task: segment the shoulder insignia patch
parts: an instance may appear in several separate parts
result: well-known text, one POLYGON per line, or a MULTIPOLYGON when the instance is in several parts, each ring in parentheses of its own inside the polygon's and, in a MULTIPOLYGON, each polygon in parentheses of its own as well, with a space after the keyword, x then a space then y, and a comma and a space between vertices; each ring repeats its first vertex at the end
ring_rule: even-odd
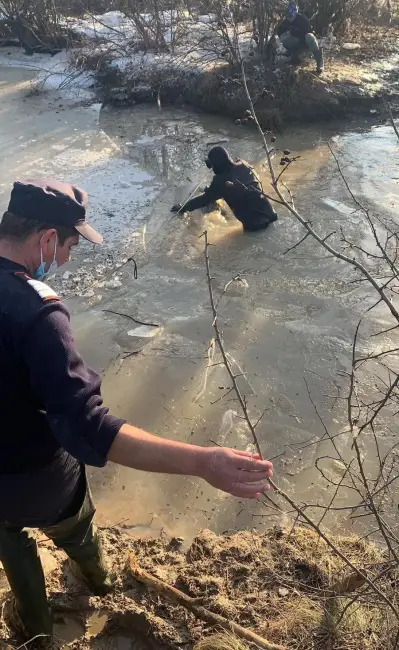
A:
POLYGON ((37 292, 43 302, 51 301, 53 300, 60 301, 59 297, 51 287, 44 283, 40 281, 33 279, 28 275, 24 273, 16 273, 16 275, 23 278, 29 286, 37 292))
POLYGON ((27 280, 27 284, 31 286, 39 295, 44 302, 51 300, 60 300, 59 296, 55 292, 51 287, 44 283, 40 281, 32 279, 27 280))

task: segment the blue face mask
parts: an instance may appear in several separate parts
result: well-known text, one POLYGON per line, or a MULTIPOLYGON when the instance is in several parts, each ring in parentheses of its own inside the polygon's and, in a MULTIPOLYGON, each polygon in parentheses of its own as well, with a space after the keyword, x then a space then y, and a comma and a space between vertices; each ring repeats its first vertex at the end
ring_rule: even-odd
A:
POLYGON ((56 235, 56 239, 55 246, 53 260, 49 267, 47 271, 45 270, 46 264, 43 259, 43 253, 40 245, 40 250, 41 262, 39 266, 36 270, 33 275, 34 279, 39 280, 39 281, 44 280, 56 271, 58 267, 56 260, 57 242, 58 238, 56 235))
POLYGON ((296 4, 294 3, 292 3, 288 6, 287 15, 289 22, 293 22, 297 16, 298 14, 298 8, 296 4))

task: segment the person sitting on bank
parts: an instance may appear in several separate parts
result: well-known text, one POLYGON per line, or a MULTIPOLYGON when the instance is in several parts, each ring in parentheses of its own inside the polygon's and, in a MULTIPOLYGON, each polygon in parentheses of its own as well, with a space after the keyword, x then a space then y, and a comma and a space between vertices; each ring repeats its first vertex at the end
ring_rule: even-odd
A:
POLYGON ((299 13, 298 6, 292 1, 288 6, 286 18, 277 26, 275 34, 280 37, 283 46, 291 56, 292 63, 296 64, 300 63, 299 51, 307 49, 312 53, 317 65, 317 73, 320 74, 324 71, 324 62, 323 51, 318 42, 316 36, 312 33, 309 19, 304 15, 299 13))
POLYGON ((215 488, 239 497, 255 498, 269 486, 268 479, 272 474, 272 463, 260 460, 258 456, 222 447, 204 447, 171 440, 163 436, 153 435, 109 413, 103 405, 100 376, 87 366, 76 349, 66 307, 51 287, 44 283, 49 275, 69 260, 73 249, 82 237, 94 244, 102 243, 102 237, 86 221, 87 195, 83 190, 61 182, 40 179, 16 182, 12 190, 9 206, 0 223, 0 403, 2 422, 0 466, 0 558, 13 594, 2 611, 7 623, 26 640, 42 635, 50 642, 53 631, 53 622, 46 596, 45 580, 35 540, 24 528, 39 529, 69 556, 73 573, 85 580, 91 592, 101 597, 112 589, 113 582, 93 519, 95 511, 88 484, 85 466, 103 467, 109 461, 141 471, 200 477, 215 488))
POLYGON ((277 215, 268 199, 264 193, 260 180, 252 167, 247 163, 241 160, 234 162, 225 148, 216 145, 209 152, 205 162, 208 168, 213 170, 215 175, 209 187, 205 188, 204 192, 187 201, 183 205, 177 204, 172 207, 173 212, 190 212, 209 205, 219 199, 224 199, 237 219, 242 222, 244 231, 256 231, 266 229, 273 222, 277 220, 277 215))

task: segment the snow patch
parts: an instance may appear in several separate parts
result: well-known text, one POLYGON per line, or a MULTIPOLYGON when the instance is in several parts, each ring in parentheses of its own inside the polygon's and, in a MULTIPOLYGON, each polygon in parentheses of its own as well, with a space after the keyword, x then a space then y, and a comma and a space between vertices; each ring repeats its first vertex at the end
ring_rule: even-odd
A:
POLYGON ((11 48, 0 53, 0 66, 9 67, 18 67, 35 71, 36 75, 32 80, 32 87, 45 92, 57 91, 65 101, 90 103, 95 100, 94 89, 94 76, 89 72, 78 71, 74 66, 69 52, 63 51, 54 56, 46 54, 35 54, 29 57, 18 48, 11 48))

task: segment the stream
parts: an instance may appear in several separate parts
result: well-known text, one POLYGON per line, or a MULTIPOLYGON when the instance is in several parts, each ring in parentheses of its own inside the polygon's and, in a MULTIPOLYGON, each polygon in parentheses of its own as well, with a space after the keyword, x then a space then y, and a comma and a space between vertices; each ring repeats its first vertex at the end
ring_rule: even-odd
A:
MULTIPOLYGON (((344 407, 332 397, 336 388, 345 386, 343 375, 349 369, 354 331, 365 304, 371 301, 370 291, 347 282, 348 270, 310 240, 284 254, 303 237, 302 226, 277 205, 280 220, 264 232, 243 234, 239 223, 225 210, 181 216, 170 214, 170 206, 208 183, 211 177, 203 163, 207 150, 217 142, 258 167, 267 192, 270 186, 263 164, 262 147, 254 130, 238 127, 223 118, 154 106, 116 109, 68 104, 56 91, 42 95, 29 93, 32 72, 18 68, 0 69, 0 142, 2 146, 0 197, 4 209, 12 181, 18 177, 50 175, 82 185, 90 194, 89 220, 105 235, 106 243, 100 250, 83 243, 69 267, 59 271, 53 282, 70 309, 78 346, 88 363, 103 374, 103 398, 112 411, 136 425, 168 437, 197 444, 224 444, 242 449, 251 448, 251 441, 230 390, 229 377, 208 350, 213 331, 204 263, 204 242, 201 233, 208 229, 214 292, 219 296, 230 279, 240 273, 241 280, 230 285, 219 305, 219 320, 229 357, 254 419, 263 416, 257 430, 266 457, 275 458, 276 482, 302 502, 327 501, 332 489, 313 466, 317 458, 331 455, 331 443, 319 440, 325 434, 318 415, 333 435, 346 427, 344 407), (137 262, 138 276, 135 280, 130 256, 137 262), (135 324, 131 317, 158 327, 135 324)), ((370 233, 345 189, 326 142, 331 141, 356 197, 372 210, 395 217, 399 203, 399 146, 391 127, 365 122, 346 130, 342 123, 299 127, 278 134, 275 146, 301 158, 283 174, 299 210, 322 234, 344 229, 346 237, 361 245, 370 245, 370 233)), ((116 525, 133 534, 170 534, 190 539, 204 526, 220 532, 252 527, 260 529, 282 519, 255 503, 245 503, 215 491, 198 480, 140 473, 110 464, 103 470, 89 470, 101 525, 116 525)), ((329 524, 336 529, 350 530, 353 523, 333 518, 329 524)), ((340 468, 327 459, 324 471, 339 475, 340 468)), ((374 311, 373 318, 384 327, 385 312, 374 311)), ((347 434, 339 438, 344 449, 351 447, 347 434)), ((385 435, 383 445, 393 444, 394 433, 385 435)))

